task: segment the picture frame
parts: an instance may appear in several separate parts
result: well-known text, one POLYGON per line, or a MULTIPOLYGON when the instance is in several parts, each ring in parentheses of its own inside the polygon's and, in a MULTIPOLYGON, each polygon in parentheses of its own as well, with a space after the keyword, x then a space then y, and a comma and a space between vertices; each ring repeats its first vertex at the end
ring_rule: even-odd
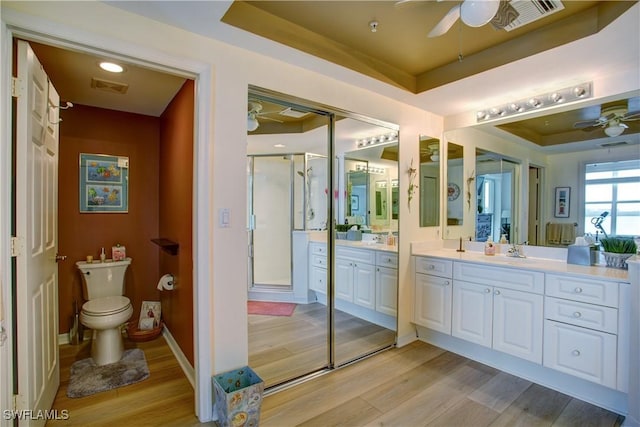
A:
POLYGON ((351 211, 355 211, 359 210, 359 196, 357 195, 351 195, 351 211))
POLYGON ((128 213, 128 182, 129 158, 127 157, 99 154, 80 153, 79 166, 79 208, 81 213, 103 213, 107 212, 128 213))
POLYGON ((142 301, 140 316, 138 326, 140 330, 145 330, 154 329, 160 326, 161 318, 161 301, 142 301))
POLYGON ((568 218, 570 214, 570 197, 571 187, 555 187, 555 202, 554 217, 559 218, 568 218))

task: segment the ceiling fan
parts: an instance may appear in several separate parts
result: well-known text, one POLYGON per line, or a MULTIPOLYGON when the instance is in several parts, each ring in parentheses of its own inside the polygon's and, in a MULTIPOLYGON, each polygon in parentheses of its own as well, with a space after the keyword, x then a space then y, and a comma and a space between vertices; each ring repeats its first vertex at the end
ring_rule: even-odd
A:
POLYGON ((247 125, 248 131, 254 131, 258 128, 260 124, 257 119, 259 116, 263 119, 274 121, 279 123, 283 123, 283 121, 272 118, 265 116, 271 114, 279 113, 278 111, 270 112, 262 112, 263 107, 261 103, 256 101, 249 101, 248 106, 248 110, 247 125))
POLYGON ((640 120, 640 109, 630 112, 628 107, 619 105, 606 108, 601 113, 600 117, 592 120, 587 120, 575 122, 573 126, 576 129, 581 129, 585 131, 592 131, 598 128, 603 128, 605 133, 612 138, 620 135, 629 127, 624 121, 640 120))
POLYGON ((429 33, 427 36, 431 38, 440 36, 448 32, 458 19, 470 27, 480 27, 490 23, 497 29, 501 29, 510 24, 519 16, 519 12, 513 8, 508 0, 465 0, 450 9, 447 13, 429 33))

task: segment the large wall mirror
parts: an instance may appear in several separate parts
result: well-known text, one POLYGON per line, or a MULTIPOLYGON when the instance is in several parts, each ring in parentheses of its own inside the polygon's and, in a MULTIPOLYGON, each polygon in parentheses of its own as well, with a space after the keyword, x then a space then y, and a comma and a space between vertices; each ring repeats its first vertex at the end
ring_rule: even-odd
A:
POLYGON ((517 210, 519 205, 517 198, 520 179, 520 164, 499 154, 482 149, 476 148, 476 177, 475 181, 476 197, 475 240, 483 242, 491 239, 497 242, 503 238, 508 242, 519 242, 519 237, 513 219, 519 217, 517 210))
POLYGON ((440 140, 436 138, 420 135, 419 139, 420 161, 419 175, 420 179, 418 186, 420 197, 420 226, 425 227, 438 226, 440 217, 440 167, 441 163, 440 148, 440 140))
MULTIPOLYGON (((458 226, 463 225, 464 209, 465 205, 464 200, 465 199, 464 192, 464 177, 463 146, 452 142, 448 142, 447 147, 447 226, 458 226)), ((447 229, 447 237, 455 237, 447 229)))

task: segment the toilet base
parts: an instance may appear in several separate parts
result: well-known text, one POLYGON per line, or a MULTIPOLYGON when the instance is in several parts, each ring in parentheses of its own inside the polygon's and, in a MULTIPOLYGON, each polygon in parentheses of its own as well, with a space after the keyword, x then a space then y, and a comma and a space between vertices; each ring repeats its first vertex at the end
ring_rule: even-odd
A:
POLYGON ((93 359, 95 364, 100 366, 116 362, 120 360, 124 351, 124 344, 121 332, 120 327, 102 330, 94 330, 91 348, 91 356, 93 359))

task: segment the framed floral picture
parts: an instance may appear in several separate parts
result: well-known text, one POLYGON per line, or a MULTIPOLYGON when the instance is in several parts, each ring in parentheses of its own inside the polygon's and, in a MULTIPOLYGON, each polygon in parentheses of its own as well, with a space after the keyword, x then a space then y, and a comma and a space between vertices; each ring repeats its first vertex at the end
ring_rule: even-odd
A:
POLYGON ((570 196, 570 187, 555 187, 555 207, 554 216, 560 218, 569 218, 570 196))
POLYGON ((129 161, 128 157, 124 157, 96 154, 80 153, 79 182, 79 190, 80 212, 113 212, 124 213, 128 212, 128 179, 129 161))

